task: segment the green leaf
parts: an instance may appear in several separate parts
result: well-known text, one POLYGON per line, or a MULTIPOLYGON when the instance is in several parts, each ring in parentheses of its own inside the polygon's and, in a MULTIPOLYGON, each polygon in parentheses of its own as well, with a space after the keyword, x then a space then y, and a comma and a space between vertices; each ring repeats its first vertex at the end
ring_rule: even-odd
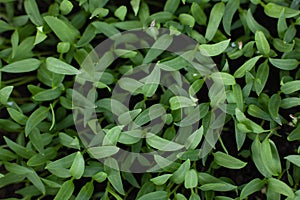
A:
POLYGON ((94 187, 92 180, 91 182, 86 183, 81 189, 78 194, 76 198, 74 199, 77 200, 84 200, 91 199, 92 195, 93 195, 94 187))
POLYGON ((277 4, 273 3, 268 3, 268 4, 264 6, 264 11, 267 16, 275 18, 279 18, 282 11, 284 10, 284 14, 286 18, 291 18, 296 16, 300 14, 300 11, 298 10, 293 9, 288 7, 281 6, 277 4))
POLYGON ((64 182, 56 195, 54 199, 54 200, 69 199, 73 193, 74 189, 74 185, 72 181, 73 180, 69 180, 65 182, 64 182))
POLYGON ((127 7, 125 6, 121 6, 115 10, 114 15, 120 19, 122 21, 124 21, 127 11, 127 7))
POLYGON ((277 50, 280 52, 291 52, 293 49, 295 45, 295 40, 293 40, 293 43, 288 43, 285 41, 281 40, 277 38, 274 38, 273 43, 273 45, 276 49, 277 50))
POLYGON ((41 134, 40 133, 39 129, 35 127, 31 132, 29 135, 30 142, 31 142, 34 147, 35 147, 37 151, 38 150, 39 153, 44 154, 44 146, 45 146, 42 141, 43 138, 41 134))
POLYGON ((154 134, 148 133, 147 132, 147 136, 146 140, 147 144, 148 144, 152 147, 159 150, 166 151, 176 151, 182 149, 184 146, 180 144, 168 140, 160 137, 154 134))
POLYGON ((82 176, 84 172, 85 166, 85 162, 83 157, 81 153, 79 152, 77 152, 73 162, 70 169, 70 174, 76 179, 80 179, 82 176))
POLYGON ((163 174, 165 175, 158 176, 154 178, 150 179, 150 181, 151 181, 156 185, 161 185, 165 184, 172 175, 173 174, 163 174))
POLYGON ((161 74, 160 68, 156 65, 152 71, 148 76, 143 79, 144 82, 145 80, 145 85, 142 87, 143 93, 146 97, 152 97, 155 93, 158 87, 160 82, 161 74))
POLYGON ((240 199, 244 199, 255 192, 259 191, 264 187, 265 183, 264 181, 257 178, 255 178, 245 185, 241 191, 240 195, 240 199))
POLYGON ((279 109, 281 102, 281 98, 279 94, 273 94, 270 99, 268 105, 268 109, 271 116, 273 120, 279 124, 280 125, 282 125, 281 120, 279 114, 279 109))
POLYGON ((14 142, 8 138, 4 136, 4 139, 9 148, 12 150, 18 155, 24 158, 28 159, 34 155, 36 153, 30 149, 24 147, 14 142))
POLYGON ((210 41, 211 40, 212 40, 216 33, 223 16, 225 10, 225 6, 223 2, 218 2, 220 3, 215 4, 212 9, 210 13, 209 21, 206 29, 205 38, 210 41))
POLYGON ((32 97, 33 100, 38 101, 48 101, 53 100, 57 98, 61 95, 61 88, 58 88, 57 86, 57 88, 45 90, 40 92, 33 96, 32 97))
POLYGON ((1 89, 0 90, 0 103, 4 105, 6 105, 9 98, 13 90, 13 86, 7 86, 1 89))
POLYGON ((175 125, 183 127, 190 126, 194 124, 199 122, 203 117, 205 117, 208 112, 209 108, 209 105, 207 103, 203 103, 199 105, 194 109, 197 112, 192 112, 190 113, 179 122, 176 122, 175 125))
POLYGON ((176 110, 181 108, 188 107, 196 106, 196 103, 192 100, 191 99, 184 96, 175 96, 171 98, 170 98, 169 102, 170 104, 171 110, 176 110))
POLYGON ((136 16, 139 10, 140 6, 140 0, 131 0, 130 3, 134 12, 135 16, 136 16))
POLYGON ((80 73, 80 71, 72 66, 56 58, 52 57, 48 57, 46 60, 46 65, 48 70, 55 73, 60 74, 71 75, 75 75, 80 73))
POLYGON ((234 76, 234 77, 239 78, 243 77, 244 75, 245 77, 246 72, 250 71, 255 65, 256 63, 262 56, 260 55, 261 56, 257 56, 252 58, 248 60, 240 67, 235 71, 234 76))
POLYGON ((67 53, 70 49, 70 43, 68 42, 59 42, 57 45, 57 52, 60 53, 67 53))
POLYGON ((231 28, 232 20, 235 13, 238 9, 240 4, 240 0, 229 0, 226 5, 225 8, 224 14, 222 22, 223 23, 223 27, 225 31, 228 35, 232 35, 230 34, 231 28))
POLYGON ((230 40, 230 39, 226 40, 225 40, 215 44, 203 44, 199 46, 200 53, 206 56, 215 56, 219 55, 225 51, 229 44, 230 40))
POLYGON ((116 126, 112 128, 107 131, 105 132, 107 132, 103 140, 103 141, 102 145, 107 146, 112 145, 116 145, 119 139, 123 126, 116 126))
POLYGON ((300 80, 294 80, 296 81, 291 81, 283 84, 280 89, 283 93, 288 94, 290 94, 299 90, 300 90, 300 80))
POLYGON ((232 86, 233 96, 238 109, 242 111, 244 110, 244 99, 241 87, 239 87, 241 86, 237 84, 232 86))
POLYGON ((160 36, 154 43, 149 50, 144 58, 143 63, 150 63, 155 59, 165 50, 170 46, 173 40, 173 37, 171 35, 165 34, 161 36, 160 36))
POLYGON ((69 14, 72 10, 73 9, 73 5, 71 1, 67 0, 63 0, 60 4, 60 7, 59 7, 61 11, 62 14, 65 15, 69 14))
POLYGON ((284 109, 287 109, 298 106, 300 105, 300 98, 294 97, 288 97, 290 98, 286 98, 281 100, 281 104, 280 107, 284 109))
POLYGON ((261 31, 256 31, 255 34, 255 38, 256 46, 259 52, 261 52, 263 55, 268 56, 270 52, 270 47, 268 42, 263 32, 261 31))
POLYGON ((235 85, 236 83, 234 76, 231 75, 231 74, 224 72, 216 72, 211 74, 211 78, 216 82, 222 81, 221 82, 225 85, 235 85))
POLYGON ((172 177, 171 178, 171 179, 174 183, 179 184, 183 183, 184 179, 185 181, 185 176, 187 172, 190 168, 190 160, 188 159, 183 163, 182 163, 178 169, 174 172, 172 177))
POLYGON ((185 145, 186 149, 192 150, 190 149, 196 149, 197 147, 200 143, 203 136, 204 130, 202 125, 198 130, 196 130, 193 134, 188 137, 185 143, 185 145))
POLYGON ((43 19, 40 14, 39 9, 35 0, 25 0, 24 3, 24 7, 26 12, 33 24, 35 24, 37 26, 42 26, 43 24, 43 19))
POLYGON ((277 179, 273 178, 269 178, 268 181, 268 189, 274 191, 276 193, 278 193, 286 196, 292 198, 294 198, 295 195, 292 189, 285 183, 277 179))
POLYGON ((44 19, 49 26, 56 35, 62 42, 66 42, 73 43, 75 40, 79 35, 79 31, 69 23, 66 22, 56 17, 50 16, 45 16, 44 19))
POLYGON ((300 155, 290 155, 283 158, 285 159, 292 163, 298 167, 300 167, 300 155))
POLYGON ((168 198, 168 193, 165 191, 154 191, 156 192, 151 192, 142 196, 136 200, 155 200, 153 199, 158 200, 167 200, 168 198))
POLYGON ((190 27, 193 27, 195 23, 195 21, 194 17, 188 14, 184 13, 180 14, 178 18, 181 24, 186 25, 190 27))
POLYGON ((119 151, 119 148, 115 146, 101 146, 97 147, 92 147, 88 149, 88 153, 92 155, 91 156, 97 159, 106 158, 104 157, 109 157, 115 154, 119 151))
POLYGON ((93 175, 92 179, 93 177, 93 181, 94 180, 100 183, 106 180, 107 176, 107 173, 103 172, 98 172, 97 174, 93 175))
POLYGON ((194 18, 199 25, 206 25, 207 21, 207 17, 203 10, 199 4, 195 2, 193 2, 191 8, 191 12, 194 18))
POLYGON ((105 170, 108 175, 108 180, 116 190, 118 192, 123 195, 125 195, 125 192, 123 186, 122 180, 120 175, 120 171, 116 169, 119 169, 118 164, 116 160, 112 158, 108 158, 110 159, 106 159, 104 164, 105 166, 105 170), (114 168, 107 167, 110 166, 114 168))
POLYGON ((229 191, 234 190, 238 187, 230 184, 224 183, 208 183, 203 185, 200 188, 200 190, 205 191, 229 191))
POLYGON ((30 173, 29 173, 25 176, 32 182, 35 187, 45 195, 46 191, 45 187, 37 173, 32 169, 30 169, 30 173))
POLYGON ((269 75, 269 67, 267 59, 266 61, 259 65, 259 67, 258 67, 254 83, 255 90, 258 96, 259 95, 260 95, 264 88, 267 82, 269 75))
POLYGON ((40 64, 40 61, 37 59, 31 58, 27 58, 29 59, 25 59, 11 63, 3 67, 0 71, 10 73, 23 73, 27 72, 34 71, 39 68, 40 64))
POLYGON ((247 163, 240 160, 236 158, 222 152, 217 152, 213 154, 214 156, 214 160, 218 165, 231 169, 240 169, 246 166, 247 164, 247 163))
POLYGON ((277 25, 277 29, 279 37, 282 38, 283 38, 286 31, 288 27, 286 21, 285 13, 285 9, 282 9, 282 10, 279 17, 277 25))
POLYGON ((296 59, 280 59, 270 58, 269 60, 272 65, 280 69, 285 70, 292 70, 296 69, 299 63, 296 59))
POLYGON ((266 177, 270 177, 272 176, 272 172, 265 166, 265 162, 263 162, 263 159, 266 159, 262 156, 267 156, 261 154, 262 149, 261 146, 262 146, 260 142, 258 137, 256 137, 256 138, 252 143, 251 150, 252 154, 252 158, 254 162, 254 163, 258 170, 262 175, 266 177))
POLYGON ((46 119, 49 113, 49 109, 45 107, 41 106, 31 114, 26 123, 25 128, 25 133, 27 137, 33 129, 45 119, 46 119))
POLYGON ((198 175, 196 170, 195 169, 192 169, 188 170, 185 174, 184 187, 187 189, 189 189, 197 187, 198 183, 198 175))
POLYGON ((278 176, 281 172, 281 164, 277 149, 274 143, 269 139, 266 139, 262 142, 261 147, 261 157, 263 162, 265 166, 268 170, 270 172, 274 175, 278 176))
POLYGON ((93 25, 96 29, 96 33, 103 33, 105 36, 110 37, 117 35, 121 34, 120 33, 118 29, 117 29, 113 26, 105 22, 101 21, 97 21, 92 23, 93 25))
POLYGON ((270 35, 269 31, 265 28, 256 22, 256 21, 252 15, 251 10, 252 9, 248 9, 246 17, 246 21, 250 30, 254 33, 256 33, 256 31, 262 31, 266 37, 269 37, 270 35))
POLYGON ((180 0, 167 0, 165 4, 164 5, 164 11, 170 12, 171 13, 175 13, 176 9, 177 10, 180 3, 180 0))
POLYGON ((271 121, 271 118, 268 113, 264 111, 260 108, 258 106, 251 104, 253 105, 249 105, 248 110, 249 115, 250 115, 254 117, 269 121, 271 121))
POLYGON ((245 131, 240 129, 240 127, 241 123, 237 122, 237 120, 234 120, 235 130, 235 137, 238 151, 239 150, 240 150, 244 143, 246 138, 246 134, 247 130, 245 133, 245 131))
POLYGON ((59 138, 59 142, 63 145, 69 148, 80 149, 80 146, 79 141, 77 137, 74 138, 70 136, 65 133, 61 132, 58 133, 59 138))

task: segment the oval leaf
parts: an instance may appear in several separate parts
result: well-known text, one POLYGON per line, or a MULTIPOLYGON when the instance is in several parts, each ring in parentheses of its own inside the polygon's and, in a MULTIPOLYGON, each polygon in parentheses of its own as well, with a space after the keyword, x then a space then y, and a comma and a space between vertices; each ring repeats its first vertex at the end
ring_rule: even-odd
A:
POLYGON ((46 65, 48 70, 55 73, 60 74, 71 75, 75 75, 80 73, 80 71, 72 66, 56 58, 52 57, 48 57, 46 60, 46 65))
POLYGON ((246 166, 247 164, 247 163, 240 160, 222 152, 218 152, 214 153, 214 161, 219 165, 227 168, 234 169, 240 169, 246 166))

